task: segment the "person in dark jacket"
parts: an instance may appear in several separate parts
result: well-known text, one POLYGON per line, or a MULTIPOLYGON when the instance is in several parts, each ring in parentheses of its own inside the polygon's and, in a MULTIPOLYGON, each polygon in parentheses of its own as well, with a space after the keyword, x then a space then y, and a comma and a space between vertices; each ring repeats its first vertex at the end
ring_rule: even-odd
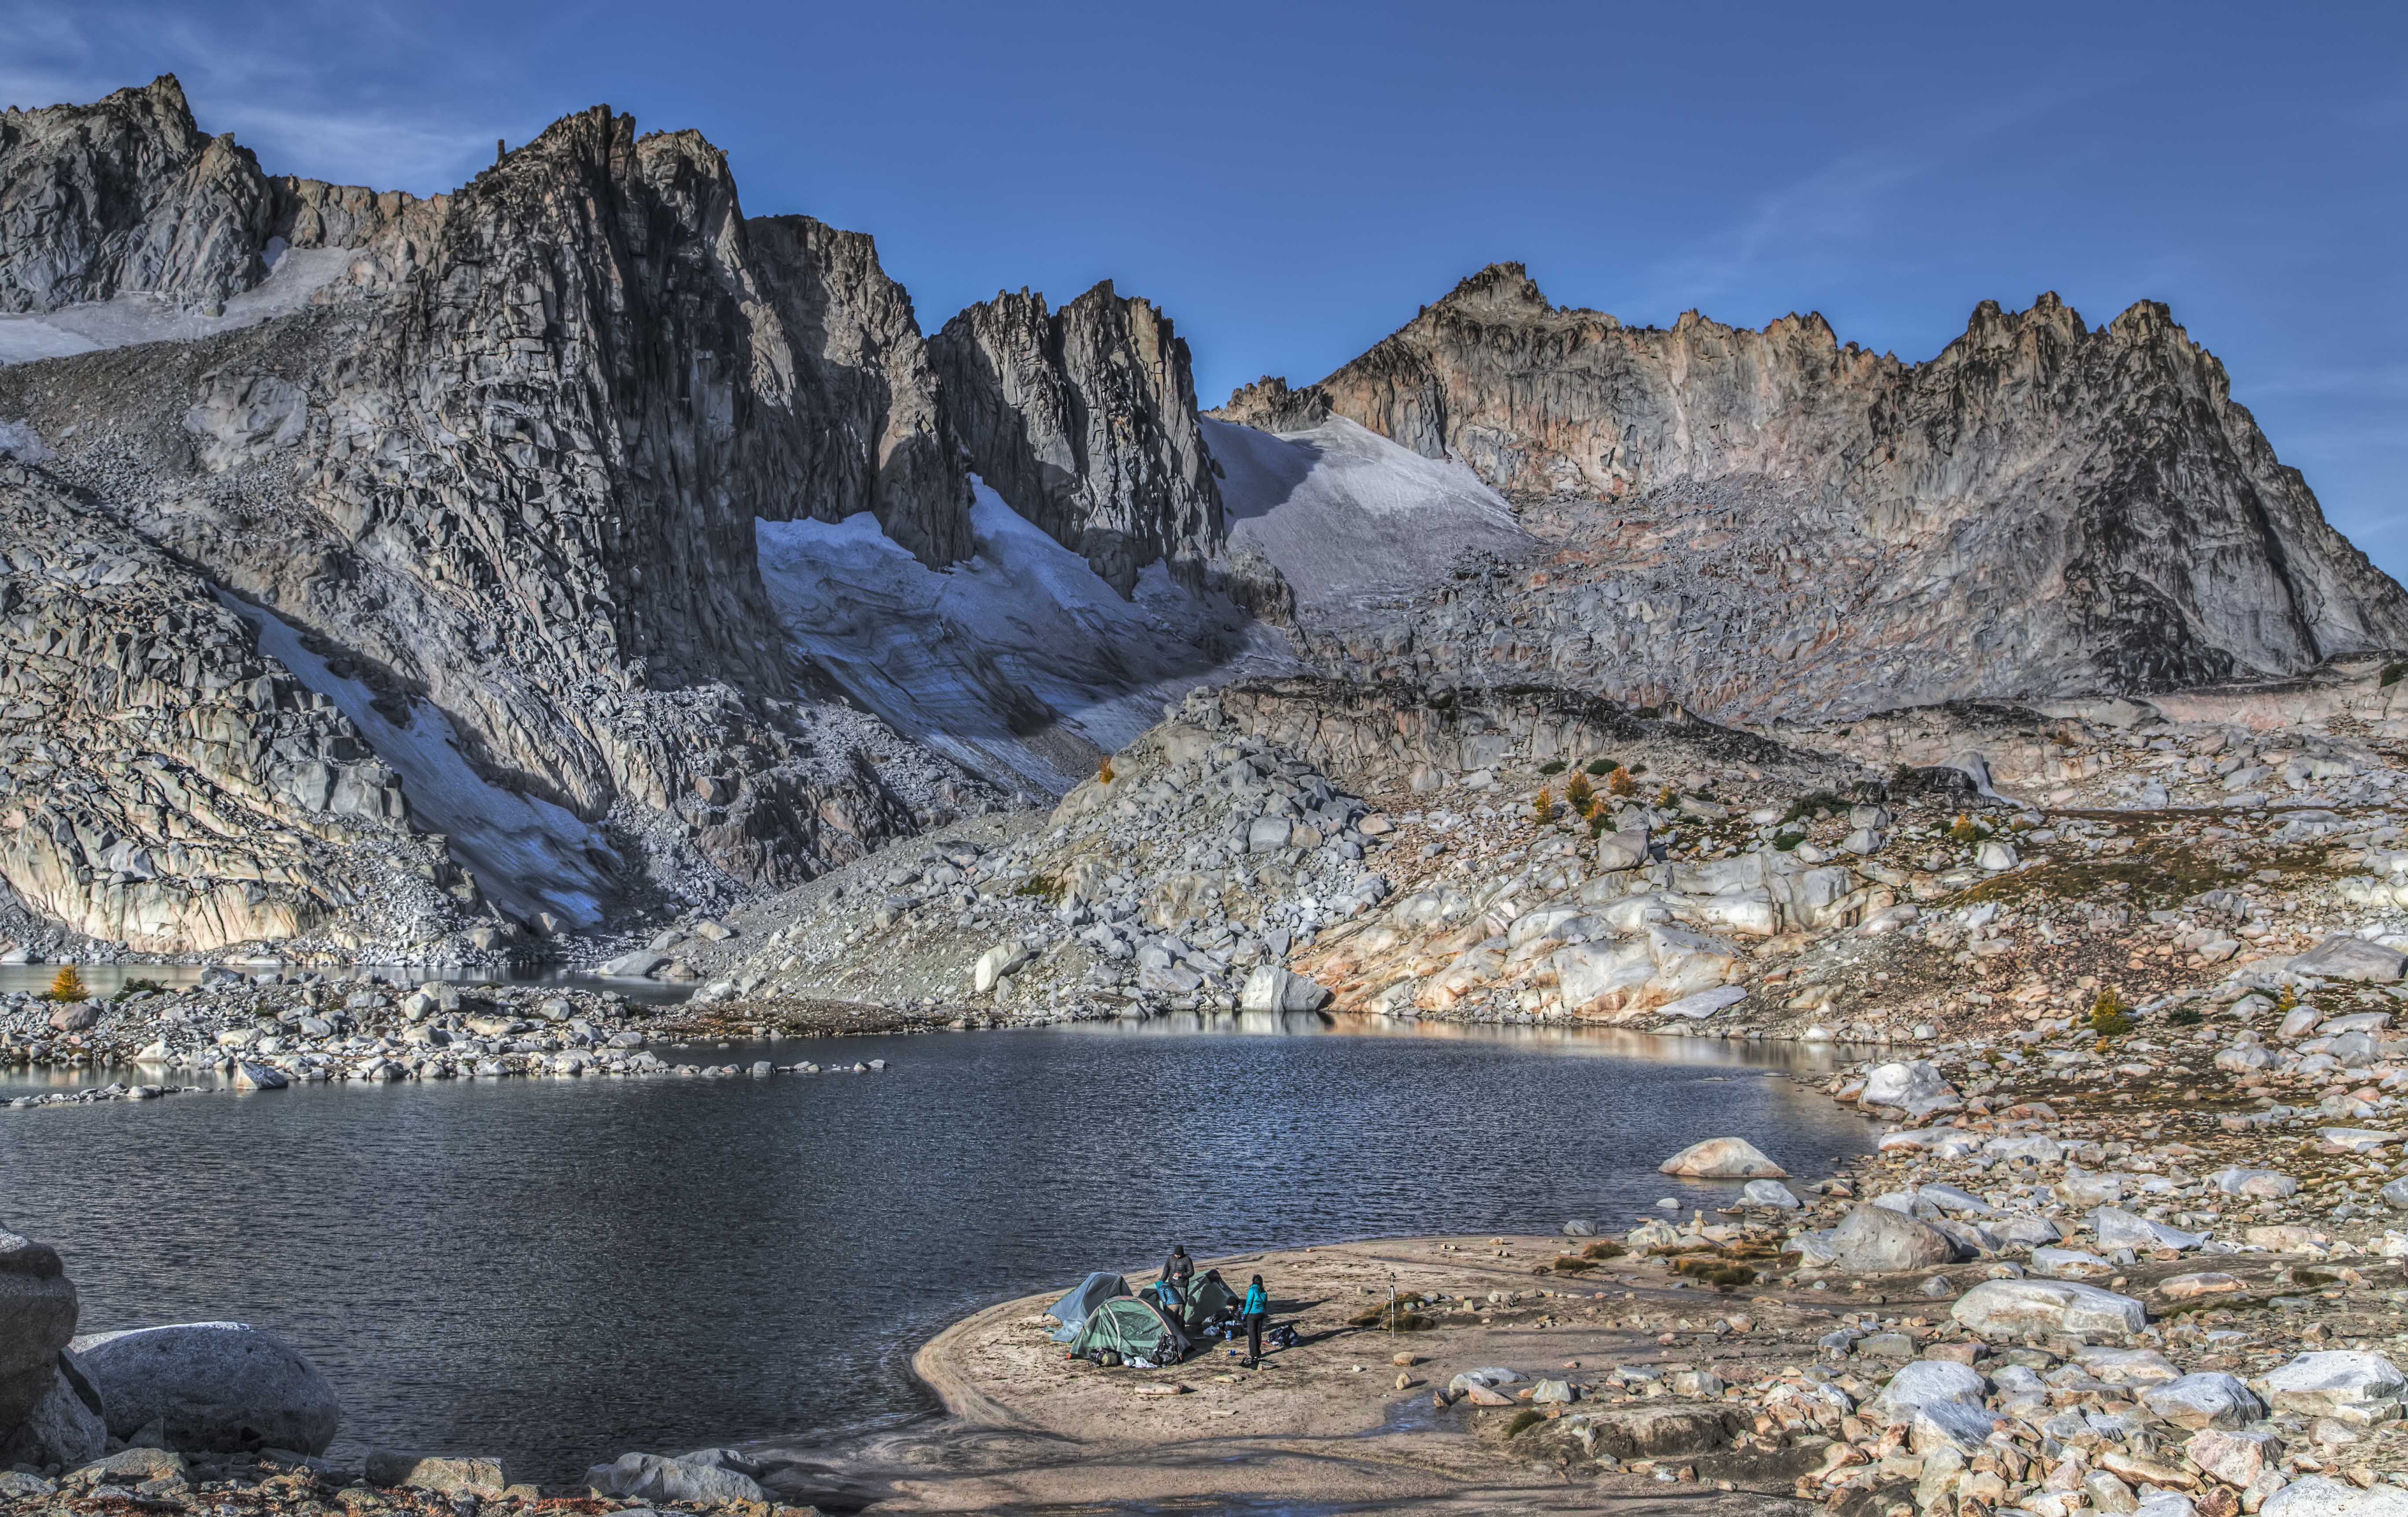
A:
POLYGON ((1196 1273, 1194 1262, 1182 1244, 1175 1244, 1162 1270, 1162 1280, 1173 1282, 1183 1299, 1196 1273))
POLYGON ((1248 1345, 1245 1366, 1250 1368, 1258 1367, 1262 1352, 1262 1337, 1268 1310, 1268 1301, 1261 1275, 1255 1274, 1252 1278, 1240 1309, 1240 1314, 1246 1329, 1248 1345))

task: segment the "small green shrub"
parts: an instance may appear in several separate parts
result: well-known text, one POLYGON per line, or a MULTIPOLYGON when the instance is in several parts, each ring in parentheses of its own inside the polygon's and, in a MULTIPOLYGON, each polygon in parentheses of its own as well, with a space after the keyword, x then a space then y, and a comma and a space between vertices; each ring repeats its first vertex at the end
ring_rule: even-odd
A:
POLYGON ((1786 809, 1781 820, 1784 824, 1803 821, 1810 821, 1829 815, 1843 814, 1850 809, 1845 800, 1830 793, 1818 791, 1800 797, 1786 809))
POLYGON ((2386 664, 2381 674, 2380 686, 2386 688, 2398 683, 2404 676, 2408 676, 2408 663, 2395 663, 2386 664))
POLYGON ((1549 762, 1540 766, 1538 772, 1545 777, 1563 773, 1569 766, 1563 761, 1558 760, 1549 762))
POLYGON ((1807 839, 1803 832, 1790 831, 1784 831, 1777 834, 1772 843, 1776 851, 1786 852, 1793 851, 1807 839))
POLYGON ((1602 778, 1610 774, 1620 766, 1612 758, 1598 758, 1585 765, 1585 772, 1592 777, 1602 778))
POLYGON ((2202 1015, 2197 1009, 2189 1007, 2175 1008, 2169 1015, 2169 1021, 2171 1024, 2178 1026, 2196 1026, 2202 1023, 2202 1015))
POLYGON ((2134 1025, 2128 1004, 2114 989, 2102 989, 2094 1001, 2088 1018, 2089 1028, 2102 1039, 2122 1036, 2130 1032, 2134 1025))
POLYGON ((1543 1413, 1536 1410, 1526 1408, 1515 1412, 1506 1424, 1505 1435, 1508 1439, 1518 1436, 1532 1426, 1546 1420, 1543 1413))
POLYGON ((1013 895, 1040 898, 1050 904, 1058 904, 1063 892, 1063 886, 1056 877, 1045 873, 1031 876, 1012 891, 1013 895))

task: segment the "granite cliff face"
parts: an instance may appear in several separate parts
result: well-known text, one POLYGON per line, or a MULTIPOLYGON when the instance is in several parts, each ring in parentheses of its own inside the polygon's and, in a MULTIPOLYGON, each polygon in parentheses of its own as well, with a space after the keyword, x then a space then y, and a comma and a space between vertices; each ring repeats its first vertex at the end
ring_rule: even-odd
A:
MULTIPOLYGON (((924 565, 942 568, 972 552, 970 453, 904 290, 882 272, 870 239, 799 217, 746 219, 723 154, 692 132, 644 136, 604 107, 566 118, 452 194, 424 201, 262 175, 247 151, 199 134, 172 79, 94 105, 10 115, 0 176, 22 237, 7 245, 18 307, 168 340, 0 367, 0 448, 20 461, 0 502, 22 513, 26 539, 108 528, 153 551, 144 568, 249 623, 263 667, 284 669, 337 714, 357 707, 353 748, 398 753, 389 823, 445 833, 434 853, 468 890, 406 919, 354 920, 322 857, 282 871, 330 909, 108 908, 81 899, 114 887, 99 858, 29 842, 21 892, 43 915, 146 948, 207 948, 255 937, 424 939, 502 915, 495 931, 588 929, 633 900, 709 900, 799 880, 991 795, 982 783, 840 700, 781 624, 756 562, 758 523, 868 519, 924 565), (258 307, 298 257, 316 258, 308 281, 258 307), (222 322, 148 314, 222 306, 243 307, 222 322)), ((1110 565, 1200 562, 1217 525, 1182 350, 1151 308, 1100 294, 1067 324, 1042 399, 1095 431, 1074 475, 1005 492, 1015 509, 1056 519, 1110 565), (1066 525, 1062 499, 1094 519, 1066 525)), ((189 850, 136 894, 213 889, 189 850)), ((28 636, 91 641, 54 606, 28 636)), ((48 718, 30 707, 0 713, 0 738, 48 718)), ((225 770, 273 794, 265 759, 225 770)), ((998 428, 1021 424, 991 397, 977 414, 998 428)), ((189 826, 191 808, 171 800, 161 827, 189 826)))
POLYGON ((1213 466, 1198 426, 1189 351, 1166 317, 1145 301, 1120 297, 1106 280, 1056 311, 1025 290, 968 308, 949 322, 932 345, 950 416, 976 471, 1016 510, 1090 562, 1096 572, 1126 594, 1144 566, 1165 561, 1180 581, 1197 585, 1226 539, 1213 466))
POLYGON ((414 830, 399 781, 341 712, 259 652, 243 622, 151 545, 36 480, 19 465, 0 468, 0 877, 29 908, 78 933, 149 950, 320 934, 426 938, 457 924, 478 902, 476 889, 453 867, 441 840, 414 830))
POLYGON ((831 228, 806 216, 755 217, 745 225, 753 258, 792 359, 792 394, 780 439, 790 451, 769 466, 806 507, 775 515, 837 522, 865 510, 872 513, 885 534, 932 566, 956 562, 969 554, 968 471, 944 410, 933 367, 907 292, 882 271, 871 237, 831 228))
POLYGON ((358 248, 404 222, 423 203, 406 194, 264 174, 252 154, 227 135, 209 136, 198 130, 178 80, 168 74, 143 87, 122 90, 91 106, 65 106, 0 114, 0 311, 42 311, 128 294, 149 294, 217 314, 229 297, 260 284, 284 249, 358 248))
MULTIPOLYGON (((1459 459, 1515 503, 1554 551, 1536 576, 1513 574, 1412 635, 1433 671, 1488 662, 1507 680, 1536 671, 1735 713, 1876 708, 1957 697, 2157 690, 2232 677, 2295 672, 2343 652, 2408 645, 2408 596, 2329 527, 2298 472, 2281 465, 2215 362, 2151 302, 2096 330, 2052 295, 2015 314, 1985 302, 1960 339, 1922 365, 1840 343, 1820 317, 1786 318, 1756 333, 1686 315, 1670 330, 1628 328, 1605 313, 1552 308, 1517 265, 1486 268, 1362 357, 1302 391, 1270 379, 1240 391, 1217 416, 1281 432, 1342 416, 1428 456, 1459 459)), ((1360 631, 1340 638, 1340 657, 1392 663, 1401 651, 1360 631)))

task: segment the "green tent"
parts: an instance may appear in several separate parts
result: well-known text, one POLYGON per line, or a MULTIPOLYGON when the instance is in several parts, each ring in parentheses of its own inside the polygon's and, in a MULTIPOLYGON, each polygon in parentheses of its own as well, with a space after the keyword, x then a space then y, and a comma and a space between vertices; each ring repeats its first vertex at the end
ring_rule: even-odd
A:
POLYGON ((1093 1306, 1068 1350, 1072 1356, 1095 1359, 1107 1350, 1116 1352, 1122 1361, 1142 1360, 1156 1365, 1173 1364, 1184 1356, 1190 1345, 1182 1330, 1151 1301, 1135 1295, 1110 1298, 1093 1306))
POLYGON ((1184 1331, 1191 1337, 1199 1334, 1209 1323, 1236 1309, 1240 1299, 1215 1270, 1197 1278, 1192 1284, 1185 1298, 1183 1323, 1184 1331))

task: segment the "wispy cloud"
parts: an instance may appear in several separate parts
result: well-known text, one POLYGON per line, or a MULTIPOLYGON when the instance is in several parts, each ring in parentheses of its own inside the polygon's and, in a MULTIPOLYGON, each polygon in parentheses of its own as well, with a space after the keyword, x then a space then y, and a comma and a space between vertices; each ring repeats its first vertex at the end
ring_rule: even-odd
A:
POLYGON ((2379 400, 2408 400, 2408 363, 2365 366, 2341 366, 2283 370, 2250 381, 2247 388, 2253 398, 2302 396, 2379 400))
POLYGON ((1850 150, 1802 178, 1756 197, 1735 223, 1655 266, 1650 275, 1650 299, 1686 307, 1755 286, 1766 268, 1823 257, 1851 255, 1870 241, 1889 236, 1893 222, 1885 213, 1901 191, 1960 168, 2004 134, 2066 106, 2086 90, 2070 82, 2053 82, 1915 131, 1910 141, 1901 134, 1886 134, 1882 145, 1850 150))
MULTIPOLYGON (((363 93, 352 79, 313 55, 298 31, 276 42, 247 27, 202 24, 187 13, 140 3, 84 7, 71 12, 50 5, 0 0, 0 101, 29 107, 93 99, 166 71, 178 74, 203 131, 234 133, 271 171, 423 193, 454 187, 490 157, 490 144, 506 131, 445 100, 419 100, 398 107, 363 93)), ((343 23, 354 39, 363 31, 398 36, 404 30, 382 6, 360 5, 345 8, 343 23)))

